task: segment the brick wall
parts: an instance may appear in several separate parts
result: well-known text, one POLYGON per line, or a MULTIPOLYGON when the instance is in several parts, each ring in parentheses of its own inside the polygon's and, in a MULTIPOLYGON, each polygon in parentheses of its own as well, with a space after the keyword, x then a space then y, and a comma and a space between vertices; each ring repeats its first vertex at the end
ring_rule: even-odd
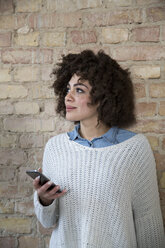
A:
POLYGON ((1 234, 0 241, 0 247, 11 248, 48 247, 49 236, 51 231, 45 229, 37 222, 33 212, 32 194, 33 190, 31 179, 26 176, 25 171, 30 168, 37 168, 41 166, 44 145, 49 137, 71 129, 72 125, 56 115, 54 110, 55 104, 55 99, 52 89, 50 89, 53 79, 49 76, 54 65, 62 53, 77 52, 89 47, 96 51, 101 48, 113 57, 125 68, 130 68, 135 88, 138 123, 132 130, 143 133, 148 137, 154 152, 156 159, 162 211, 165 220, 165 60, 165 2, 161 0, 53 0, 0 0, 0 132, 0 214, 0 230, 1 234))

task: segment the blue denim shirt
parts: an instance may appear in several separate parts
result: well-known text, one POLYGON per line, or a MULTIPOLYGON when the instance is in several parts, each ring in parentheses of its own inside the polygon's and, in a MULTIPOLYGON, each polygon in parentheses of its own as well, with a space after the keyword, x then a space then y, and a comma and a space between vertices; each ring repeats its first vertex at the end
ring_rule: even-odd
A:
POLYGON ((90 141, 81 137, 78 131, 80 127, 80 125, 76 125, 74 130, 68 133, 70 140, 74 141, 80 144, 85 146, 90 147, 98 148, 105 147, 117 144, 122 142, 136 135, 136 133, 123 129, 122 129, 115 127, 110 128, 106 133, 99 137, 95 138, 94 139, 90 141))

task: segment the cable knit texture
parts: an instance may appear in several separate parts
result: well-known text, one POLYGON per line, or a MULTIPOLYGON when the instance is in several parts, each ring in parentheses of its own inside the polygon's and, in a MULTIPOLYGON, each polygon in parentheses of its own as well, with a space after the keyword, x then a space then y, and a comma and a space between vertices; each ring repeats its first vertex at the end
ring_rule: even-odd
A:
POLYGON ((51 179, 55 183, 68 190, 67 194, 46 207, 41 205, 35 191, 34 198, 35 211, 38 219, 44 227, 50 227, 55 226, 50 241, 50 248, 152 248, 165 248, 163 224, 160 206, 157 182, 155 162, 151 148, 146 138, 142 134, 138 134, 131 138, 123 142, 116 145, 103 148, 94 148, 86 147, 71 141, 66 133, 51 138, 46 145, 43 160, 43 173, 51 179))

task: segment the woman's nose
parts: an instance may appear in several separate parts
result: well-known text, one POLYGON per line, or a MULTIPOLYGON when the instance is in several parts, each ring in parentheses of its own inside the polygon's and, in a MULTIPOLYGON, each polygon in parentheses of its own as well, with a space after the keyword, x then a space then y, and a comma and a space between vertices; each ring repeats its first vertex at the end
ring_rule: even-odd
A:
POLYGON ((69 91, 66 96, 66 98, 65 96, 66 101, 72 101, 74 97, 73 96, 72 92, 70 91, 69 91))

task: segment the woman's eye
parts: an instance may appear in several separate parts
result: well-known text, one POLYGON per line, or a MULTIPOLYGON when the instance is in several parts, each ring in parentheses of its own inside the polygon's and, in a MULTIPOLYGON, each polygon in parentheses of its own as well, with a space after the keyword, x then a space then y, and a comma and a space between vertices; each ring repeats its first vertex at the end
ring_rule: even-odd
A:
POLYGON ((80 89, 82 88, 77 88, 76 91, 78 93, 84 93, 84 90, 80 89))
MULTIPOLYGON (((76 93, 84 93, 84 90, 80 88, 75 88, 73 91, 76 93)), ((68 87, 66 90, 66 95, 71 91, 70 87, 69 89, 68 87)))
POLYGON ((68 88, 66 89, 66 93, 67 95, 70 90, 70 88, 68 88))

